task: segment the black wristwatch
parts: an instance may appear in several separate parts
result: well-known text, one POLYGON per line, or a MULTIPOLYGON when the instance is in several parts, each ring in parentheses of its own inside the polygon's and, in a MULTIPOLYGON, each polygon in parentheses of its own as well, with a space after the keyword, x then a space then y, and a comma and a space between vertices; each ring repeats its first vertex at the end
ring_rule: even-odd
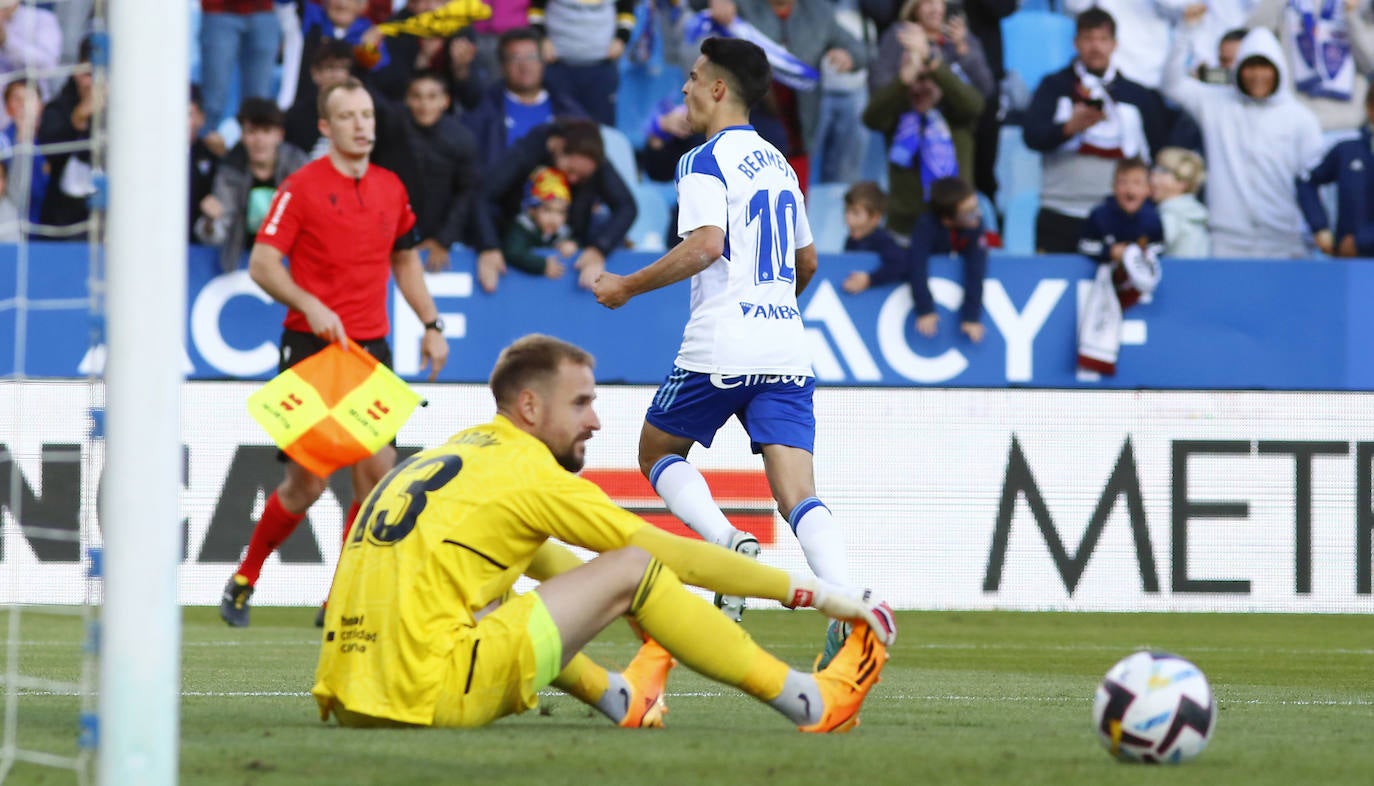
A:
POLYGON ((423 326, 425 330, 434 330, 442 334, 444 329, 444 324, 441 318, 437 318, 431 322, 425 323, 423 326))

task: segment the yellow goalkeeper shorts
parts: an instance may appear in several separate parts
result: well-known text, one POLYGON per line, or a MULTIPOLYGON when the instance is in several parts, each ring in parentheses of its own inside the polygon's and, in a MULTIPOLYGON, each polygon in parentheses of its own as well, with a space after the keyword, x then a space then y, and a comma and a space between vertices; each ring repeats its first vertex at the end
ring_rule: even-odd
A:
POLYGON ((451 664, 436 701, 433 726, 476 727, 485 725, 503 716, 521 713, 538 705, 538 691, 551 683, 561 670, 562 650, 560 634, 538 594, 531 592, 508 601, 460 634, 453 651, 451 664))

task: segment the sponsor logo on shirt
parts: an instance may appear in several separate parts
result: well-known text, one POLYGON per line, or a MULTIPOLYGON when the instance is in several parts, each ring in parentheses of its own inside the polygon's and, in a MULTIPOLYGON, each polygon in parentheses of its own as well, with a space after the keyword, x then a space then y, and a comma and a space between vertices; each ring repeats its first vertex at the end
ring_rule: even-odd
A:
POLYGON ((800 311, 796 308, 791 306, 770 304, 756 304, 740 301, 739 305, 743 316, 747 318, 777 319, 788 320, 801 318, 800 311))
POLYGON ((716 373, 710 375, 711 384, 715 387, 723 390, 757 385, 780 384, 788 384, 803 388, 811 378, 806 376, 794 375, 724 375, 716 373))

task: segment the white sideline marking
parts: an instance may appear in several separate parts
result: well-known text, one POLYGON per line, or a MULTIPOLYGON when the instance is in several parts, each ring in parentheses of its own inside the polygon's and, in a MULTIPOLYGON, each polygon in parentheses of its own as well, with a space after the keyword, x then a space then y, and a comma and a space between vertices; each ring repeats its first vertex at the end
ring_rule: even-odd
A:
MULTIPOLYGON (((1121 652, 1132 649, 1149 649, 1150 645, 1141 643, 1125 645, 1041 645, 1008 643, 998 644, 927 643, 901 643, 899 650, 966 651, 979 651, 983 650, 1036 652, 1121 652)), ((1204 653, 1282 655, 1308 656, 1315 655, 1341 655, 1374 656, 1374 648, 1287 648, 1283 649, 1209 646, 1191 646, 1186 648, 1186 653, 1204 653)), ((222 641, 191 641, 182 643, 183 648, 261 646, 299 646, 318 647, 320 643, 317 639, 301 640, 292 639, 247 641, 231 639, 222 641)), ((20 640, 19 646, 80 646, 76 640, 20 640)), ((784 645, 771 645, 770 650, 781 652, 813 650, 809 645, 784 645)), ((629 646, 622 643, 593 641, 586 648, 596 649, 629 646)))
MULTIPOLYGON (((937 695, 894 694, 875 694, 870 700, 883 702, 902 701, 947 702, 1040 703, 1059 703, 1086 704, 1093 701, 1093 697, 1015 696, 937 695)), ((1229 700, 1221 699, 1221 705, 1272 706, 1374 706, 1374 699, 1326 700, 1267 700, 1261 699, 1229 700)), ((238 698, 274 698, 278 697, 303 698, 312 696, 309 692, 291 691, 182 691, 181 697, 238 698)), ((745 698, 742 693, 719 691, 690 691, 686 692, 666 692, 669 698, 720 698, 724 697, 745 698)), ((20 691, 19 695, 27 697, 62 697, 79 696, 79 692, 20 691)), ((540 692, 541 697, 567 697, 564 693, 553 691, 540 692)))

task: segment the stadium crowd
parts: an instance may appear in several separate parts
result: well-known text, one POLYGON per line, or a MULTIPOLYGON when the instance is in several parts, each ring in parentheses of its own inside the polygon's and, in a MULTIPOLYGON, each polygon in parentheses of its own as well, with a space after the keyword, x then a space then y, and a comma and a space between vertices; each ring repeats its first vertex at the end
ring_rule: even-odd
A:
MULTIPOLYGON (((378 117, 374 163, 397 172, 411 194, 430 270, 446 269, 452 248, 466 246, 476 254, 479 283, 492 293, 508 273, 560 277, 572 269, 587 288, 615 249, 672 244, 673 173, 678 159, 695 145, 677 88, 705 36, 746 37, 766 50, 775 75, 772 92, 753 111, 751 123, 785 154, 805 184, 821 250, 837 250, 847 242, 825 219, 856 203, 878 212, 898 249, 908 247, 939 179, 958 178, 973 188, 982 214, 979 244, 997 246, 1000 234, 1019 252, 1081 253, 1106 263, 1119 262, 1127 244, 1161 256, 1268 257, 1374 255, 1374 163, 1370 125, 1374 104, 1367 75, 1374 66, 1374 6, 1366 0, 861 0, 494 0, 491 16, 454 34, 383 34, 382 23, 408 20, 445 5, 443 0, 198 0, 189 141, 191 164, 190 242, 219 246, 225 270, 239 269, 277 183, 323 151, 314 102, 321 89, 353 74, 372 92, 378 117), (1124 204, 1116 185, 1122 170, 1146 173, 1138 213, 1099 209, 1106 200, 1124 204), (1132 234, 1141 221, 1162 226, 1162 241, 1132 234)), ((54 65, 90 62, 89 3, 0 0, 4 198, 0 203, 0 238, 82 238, 98 172, 79 148, 105 96, 88 70, 54 77, 54 65)), ((897 281, 925 263, 894 252, 880 281, 897 281)), ((876 248, 864 223, 849 222, 851 248, 876 248)))

